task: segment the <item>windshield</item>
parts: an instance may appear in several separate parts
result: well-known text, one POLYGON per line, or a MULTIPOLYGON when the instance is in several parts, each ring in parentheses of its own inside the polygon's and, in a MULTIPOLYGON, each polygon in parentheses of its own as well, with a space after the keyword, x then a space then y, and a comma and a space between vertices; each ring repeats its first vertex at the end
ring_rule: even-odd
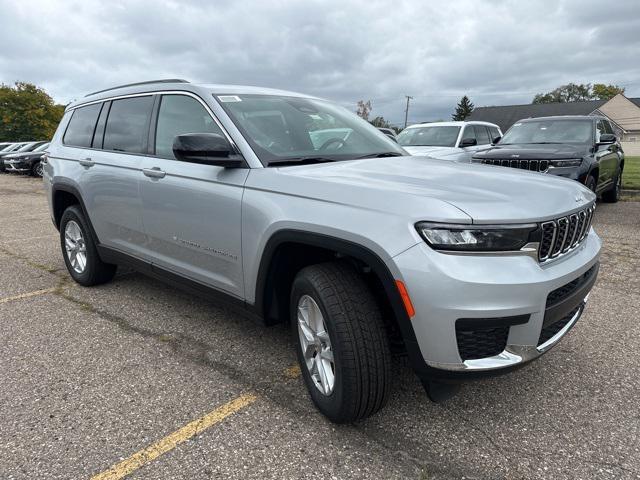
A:
POLYGON ((12 151, 10 150, 16 146, 13 144, 6 144, 8 145, 4 145, 0 150, 0 152, 5 152, 12 151))
POLYGON ((26 144, 17 150, 17 152, 28 152, 32 151, 32 150, 37 143, 38 142, 31 142, 26 144))
POLYGON ((34 149, 33 152, 38 152, 43 151, 48 147, 50 143, 48 142, 47 142, 34 149))
POLYGON ((404 129, 398 136, 398 143, 403 146, 432 146, 455 147, 460 129, 458 126, 426 126, 422 127, 415 127, 404 129))
POLYGON ((529 144, 552 143, 590 143, 593 137, 592 126, 592 122, 587 120, 537 120, 535 121, 519 122, 514 124, 505 134, 499 143, 502 144, 529 144))
POLYGON ((318 159, 325 161, 337 161, 381 154, 406 155, 404 151, 394 142, 367 122, 344 108, 329 102, 317 99, 266 95, 218 95, 217 99, 241 132, 264 165, 273 164, 318 159))

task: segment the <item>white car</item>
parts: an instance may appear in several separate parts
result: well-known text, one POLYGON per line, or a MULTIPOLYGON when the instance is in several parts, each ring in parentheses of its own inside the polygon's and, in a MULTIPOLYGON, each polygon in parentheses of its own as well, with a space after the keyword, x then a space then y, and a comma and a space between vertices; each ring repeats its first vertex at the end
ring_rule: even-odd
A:
POLYGON ((453 121, 451 122, 436 122, 411 125, 403 130, 397 137, 398 143, 408 152, 412 155, 423 155, 441 159, 462 162, 470 162, 473 154, 479 150, 489 147, 497 137, 501 137, 502 133, 499 127, 492 123, 477 121, 453 121))

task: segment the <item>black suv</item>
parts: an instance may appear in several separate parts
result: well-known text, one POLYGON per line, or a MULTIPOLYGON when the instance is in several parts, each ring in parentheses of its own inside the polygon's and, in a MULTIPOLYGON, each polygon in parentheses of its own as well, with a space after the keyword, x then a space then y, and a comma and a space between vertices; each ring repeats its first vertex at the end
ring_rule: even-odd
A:
POLYGON ((525 119, 517 122, 491 147, 475 154, 471 162, 516 168, 551 174, 577 180, 601 196, 605 202, 618 202, 624 165, 624 154, 609 120, 601 116, 557 116, 525 119))

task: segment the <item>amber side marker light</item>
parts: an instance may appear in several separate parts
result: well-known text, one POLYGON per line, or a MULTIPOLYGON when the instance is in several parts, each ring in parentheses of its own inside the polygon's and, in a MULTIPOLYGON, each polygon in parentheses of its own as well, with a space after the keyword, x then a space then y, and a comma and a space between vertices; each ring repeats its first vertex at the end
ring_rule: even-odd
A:
POLYGON ((407 313, 410 318, 415 315, 415 310, 413 306, 407 290, 404 284, 401 280, 396 280, 396 284, 404 305, 405 309, 407 313))

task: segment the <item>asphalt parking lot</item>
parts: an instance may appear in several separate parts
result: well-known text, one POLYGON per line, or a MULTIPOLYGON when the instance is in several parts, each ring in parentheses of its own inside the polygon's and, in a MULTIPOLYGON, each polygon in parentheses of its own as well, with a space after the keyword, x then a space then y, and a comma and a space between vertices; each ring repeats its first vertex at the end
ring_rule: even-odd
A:
POLYGON ((571 333, 554 350, 529 367, 500 378, 466 385, 457 397, 442 405, 429 402, 415 376, 399 361, 395 366, 395 386, 388 406, 380 414, 354 426, 334 426, 314 409, 297 371, 288 328, 264 328, 214 303, 173 289, 136 273, 123 271, 108 285, 87 289, 70 282, 60 253, 57 233, 49 217, 40 179, 4 174, 0 176, 0 446, 0 479, 138 478, 143 479, 257 478, 574 479, 640 479, 640 201, 598 206, 595 227, 605 243, 599 280, 591 295, 586 313, 571 333))

